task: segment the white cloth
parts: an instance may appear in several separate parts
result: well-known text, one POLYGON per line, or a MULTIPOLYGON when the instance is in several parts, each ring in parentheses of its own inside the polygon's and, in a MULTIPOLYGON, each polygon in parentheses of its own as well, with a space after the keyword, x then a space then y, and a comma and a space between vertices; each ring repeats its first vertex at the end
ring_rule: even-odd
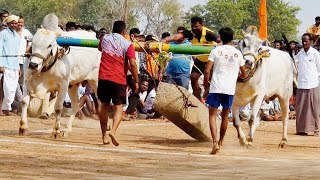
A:
MULTIPOLYGON (((28 44, 29 41, 30 43, 33 36, 30 32, 29 30, 23 28, 21 31, 22 31, 20 37, 20 45, 18 53, 18 55, 24 55, 26 52, 26 48, 28 44)), ((19 64, 24 64, 25 60, 26 57, 19 57, 19 64)))
POLYGON ((243 115, 249 116, 251 111, 250 103, 246 104, 248 105, 239 108, 240 113, 245 114, 243 115))
POLYGON ((80 86, 78 88, 78 97, 79 99, 85 94, 86 86, 82 86, 80 83, 80 86))
POLYGON ((140 100, 142 100, 144 102, 146 99, 147 95, 147 91, 143 91, 145 92, 140 93, 142 92, 139 93, 140 100))
POLYGON ((265 101, 263 101, 263 102, 260 109, 261 109, 262 113, 266 115, 270 115, 270 110, 273 109, 274 109, 274 105, 272 101, 268 101, 270 102, 268 103, 265 101))
POLYGON ((238 50, 232 46, 228 45, 225 45, 217 47, 216 48, 212 50, 208 59, 210 61, 214 62, 213 71, 210 87, 210 89, 209 93, 219 93, 223 94, 234 95, 235 93, 236 83, 239 73, 240 66, 243 66, 245 63, 242 53, 238 50))
POLYGON ((155 100, 156 94, 156 92, 154 88, 153 90, 151 90, 147 96, 145 103, 145 105, 143 109, 144 112, 148 112, 146 111, 153 109, 153 105, 155 100))
POLYGON ((2 106, 2 110, 7 110, 11 111, 11 104, 13 103, 15 96, 18 84, 19 74, 19 70, 13 70, 7 69, 5 68, 3 76, 3 87, 4 97, 2 106))
POLYGON ((297 54, 296 59, 297 57, 298 73, 298 83, 297 88, 300 89, 311 89, 316 87, 320 84, 318 79, 320 72, 320 53, 315 49, 311 47, 310 48, 307 53, 303 50, 302 50, 297 54))

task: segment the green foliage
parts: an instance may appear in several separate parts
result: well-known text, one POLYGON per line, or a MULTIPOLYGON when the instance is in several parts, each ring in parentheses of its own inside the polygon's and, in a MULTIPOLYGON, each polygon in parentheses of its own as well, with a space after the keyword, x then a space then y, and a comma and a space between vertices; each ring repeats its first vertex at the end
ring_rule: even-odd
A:
POLYGON ((178 26, 184 25, 182 20, 183 12, 183 5, 177 0, 136 0, 136 14, 140 21, 145 24, 144 30, 144 34, 151 34, 159 36, 164 32, 168 32, 175 33, 178 26))
MULTIPOLYGON (((123 6, 124 0, 17 0, 13 3, 8 0, 0 0, 0 8, 7 10, 12 14, 21 15, 25 17, 27 27, 32 31, 35 32, 36 28, 40 27, 44 16, 50 13, 55 13, 59 18, 61 25, 65 25, 67 21, 73 21, 77 23, 82 24, 92 25, 98 29, 103 27, 110 30, 114 21, 122 19, 123 13, 123 6)), ((128 19, 129 23, 129 27, 136 25, 136 21, 132 13, 133 9, 129 9, 128 19)))
MULTIPOLYGON (((214 30, 217 31, 221 28, 227 26, 232 28, 235 30, 237 38, 241 37, 241 30, 246 29, 249 25, 253 25, 259 27, 259 20, 258 16, 259 6, 260 0, 209 0, 206 5, 197 5, 191 8, 184 18, 186 22, 189 22, 191 17, 195 15, 203 17, 205 25, 214 30)), ((267 0, 268 26, 268 32, 269 40, 278 39, 282 39, 281 34, 284 33, 288 36, 289 39, 296 39, 298 25, 300 24, 300 20, 296 19, 296 15, 300 9, 299 7, 295 7, 290 4, 285 2, 282 0, 267 0)))

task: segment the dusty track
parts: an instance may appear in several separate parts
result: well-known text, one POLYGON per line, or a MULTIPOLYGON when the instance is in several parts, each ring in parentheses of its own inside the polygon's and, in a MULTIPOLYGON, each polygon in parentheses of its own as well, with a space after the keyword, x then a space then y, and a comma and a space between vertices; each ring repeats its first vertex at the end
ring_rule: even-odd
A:
POLYGON ((0 131, 0 179, 58 179, 102 179, 137 178, 141 179, 150 178, 178 178, 197 179, 228 178, 255 179, 259 178, 268 179, 280 178, 287 179, 316 179, 320 174, 320 138, 312 136, 299 136, 293 135, 295 131, 295 121, 289 121, 289 146, 283 149, 277 148, 281 138, 282 122, 262 122, 256 133, 253 148, 240 147, 237 140, 235 130, 230 124, 222 151, 216 156, 209 155, 211 148, 211 143, 199 143, 191 138, 170 122, 166 122, 162 120, 151 121, 139 120, 122 123, 117 134, 120 141, 120 147, 110 145, 102 146, 98 120, 76 120, 74 131, 66 138, 54 139, 50 138, 53 120, 43 120, 31 118, 29 122, 29 135, 25 137, 18 137, 19 117, 0 117, 1 124, 0 131))

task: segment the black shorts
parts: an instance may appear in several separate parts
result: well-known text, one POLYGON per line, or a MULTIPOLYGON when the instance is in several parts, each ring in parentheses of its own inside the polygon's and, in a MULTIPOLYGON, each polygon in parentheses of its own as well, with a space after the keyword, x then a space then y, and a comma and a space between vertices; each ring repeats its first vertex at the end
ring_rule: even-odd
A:
POLYGON ((125 85, 120 84, 107 80, 101 80, 99 79, 98 83, 98 87, 97 91, 98 99, 103 103, 110 103, 112 99, 112 103, 115 105, 127 104, 126 103, 126 90, 127 86, 125 85))
POLYGON ((202 73, 203 75, 206 67, 207 62, 203 62, 199 60, 195 60, 194 63, 194 65, 191 72, 195 72, 201 74, 202 73), (196 65, 197 68, 195 68, 196 65), (199 71, 200 69, 201 73, 199 71))

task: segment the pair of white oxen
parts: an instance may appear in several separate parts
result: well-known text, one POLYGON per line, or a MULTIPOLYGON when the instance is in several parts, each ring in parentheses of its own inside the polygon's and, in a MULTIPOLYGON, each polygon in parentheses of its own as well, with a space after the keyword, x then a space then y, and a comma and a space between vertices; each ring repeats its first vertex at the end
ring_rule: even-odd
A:
MULTIPOLYGON (((70 132, 75 115, 78 109, 77 88, 76 84, 87 79, 94 91, 97 88, 98 74, 101 53, 95 48, 71 47, 69 53, 64 54, 63 48, 58 45, 56 41, 57 34, 63 34, 58 27, 58 18, 53 14, 49 14, 44 19, 43 28, 38 30, 34 36, 32 43, 32 55, 25 69, 25 83, 23 103, 19 134, 24 136, 28 130, 27 119, 27 108, 31 97, 43 98, 47 92, 57 91, 57 100, 55 105, 56 119, 52 133, 54 137, 60 136, 70 132), (72 114, 68 122, 66 130, 62 131, 60 121, 63 105, 64 97, 68 91, 72 104, 72 114), (51 68, 47 68, 49 63, 51 68), (45 73, 42 69, 46 69, 45 73)), ((294 70, 293 62, 287 53, 268 47, 262 47, 262 42, 257 36, 257 28, 252 28, 243 33, 244 37, 239 43, 240 48, 243 54, 251 54, 244 57, 255 65, 258 54, 259 48, 269 49, 270 53, 270 57, 264 58, 261 64, 257 69, 254 75, 248 81, 241 83, 237 82, 236 92, 232 109, 233 116, 235 117, 234 124, 238 132, 238 138, 241 145, 252 145, 254 133, 259 124, 258 112, 263 100, 276 95, 279 100, 283 116, 283 134, 279 146, 284 147, 287 143, 287 132, 289 108, 289 100, 292 94, 294 70), (239 107, 244 106, 249 103, 251 104, 251 113, 249 121, 249 134, 247 139, 240 125, 239 112, 239 107)), ((90 38, 82 34, 81 36, 77 35, 77 31, 74 31, 71 37, 80 38, 90 38)))

